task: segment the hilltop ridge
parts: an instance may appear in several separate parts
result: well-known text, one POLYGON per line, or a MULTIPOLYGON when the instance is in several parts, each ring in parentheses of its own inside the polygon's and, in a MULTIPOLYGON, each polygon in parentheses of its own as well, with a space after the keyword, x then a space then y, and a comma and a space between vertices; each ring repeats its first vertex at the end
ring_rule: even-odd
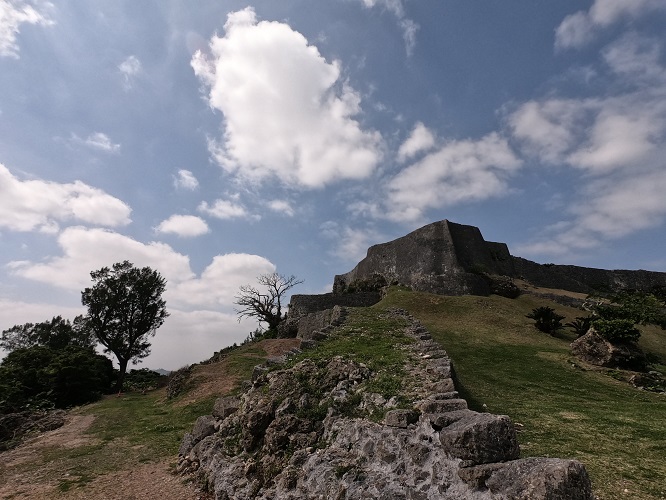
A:
POLYGON ((535 286, 564 290, 581 293, 606 292, 620 289, 633 289, 643 291, 666 287, 666 273, 641 270, 608 270, 569 265, 540 264, 511 254, 506 243, 485 241, 478 227, 455 223, 445 219, 422 227, 400 238, 370 247, 366 256, 349 272, 335 276, 333 293, 345 293, 353 283, 381 275, 387 282, 405 285, 415 290, 445 295, 488 295, 494 292, 492 276, 498 276, 524 280, 535 286))

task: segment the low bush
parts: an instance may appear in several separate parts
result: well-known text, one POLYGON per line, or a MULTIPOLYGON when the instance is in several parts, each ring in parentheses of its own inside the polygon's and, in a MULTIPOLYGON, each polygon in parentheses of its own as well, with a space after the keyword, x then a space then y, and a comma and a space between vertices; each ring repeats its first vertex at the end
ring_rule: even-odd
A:
POLYGON ((632 320, 624 319, 597 319, 593 321, 593 326, 598 333, 612 344, 617 344, 637 342, 641 334, 639 330, 634 326, 634 322, 632 320))

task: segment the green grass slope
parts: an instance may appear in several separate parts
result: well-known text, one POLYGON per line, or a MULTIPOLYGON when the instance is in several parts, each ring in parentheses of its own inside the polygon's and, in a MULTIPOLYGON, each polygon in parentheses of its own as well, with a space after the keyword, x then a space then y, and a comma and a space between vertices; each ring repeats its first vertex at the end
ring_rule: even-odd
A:
MULTIPOLYGON (((662 395, 638 390, 602 371, 585 368, 570 355, 569 345, 576 336, 565 332, 552 336, 539 332, 525 315, 537 306, 548 305, 567 318, 565 322, 581 315, 581 311, 528 295, 512 300, 497 296, 485 297, 470 296, 446 297, 394 289, 376 308, 396 307, 407 309, 424 324, 447 351, 453 361, 459 390, 473 409, 508 415, 523 426, 519 436, 523 456, 546 456, 578 459, 587 465, 596 494, 603 500, 622 498, 641 499, 666 499, 666 398, 662 395)), ((666 360, 666 332, 659 329, 647 329, 640 342, 644 349, 666 360)))

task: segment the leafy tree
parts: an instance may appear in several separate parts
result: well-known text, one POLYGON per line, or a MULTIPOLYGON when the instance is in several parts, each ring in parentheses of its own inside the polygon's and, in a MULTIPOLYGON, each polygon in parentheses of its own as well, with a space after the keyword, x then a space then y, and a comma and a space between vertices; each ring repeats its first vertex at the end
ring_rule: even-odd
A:
POLYGON ((612 304, 608 305, 601 305, 597 307, 596 311, 603 319, 625 319, 641 325, 654 324, 666 327, 666 317, 664 300, 659 298, 653 294, 634 291, 627 291, 615 295, 612 299, 612 304))
POLYGON ((619 343, 636 342, 640 337, 640 330, 636 328, 636 324, 645 325, 652 324, 659 325, 662 329, 666 329, 666 304, 663 296, 635 291, 624 291, 613 296, 610 304, 599 304, 593 309, 597 318, 592 321, 595 329, 611 343, 619 343))
POLYGON ((635 326, 635 324, 632 320, 626 319, 617 319, 596 319, 593 323, 595 330, 611 344, 620 344, 624 343, 637 342, 640 337, 641 333, 635 326))
POLYGON ((95 352, 92 347, 83 347, 72 345, 59 348, 38 345, 30 347, 17 349, 9 353, 0 365, 0 413, 16 412, 28 408, 36 408, 46 406, 62 408, 94 401, 109 390, 113 376, 113 366, 111 360, 95 352))
POLYGON ((532 310, 526 317, 534 319, 536 328, 543 332, 551 334, 562 327, 561 321, 565 317, 556 313, 551 307, 542 306, 532 310))
POLYGON ((67 346, 92 347, 96 341, 86 327, 83 316, 77 316, 72 323, 58 315, 49 320, 37 324, 29 323, 14 326, 2 332, 0 339, 0 347, 10 352, 18 349, 39 346, 44 346, 59 349, 67 346))
POLYGON ((252 317, 268 325, 268 330, 275 330, 279 324, 283 320, 282 311, 282 300, 286 292, 303 281, 297 279, 294 275, 286 277, 277 273, 262 274, 257 278, 260 288, 249 285, 241 286, 235 302, 239 307, 236 311, 239 321, 245 317, 252 317))
POLYGON ((148 267, 138 268, 127 260, 90 273, 95 285, 82 291, 82 303, 89 309, 85 319, 86 325, 94 334, 106 351, 114 354, 118 360, 119 372, 116 389, 121 392, 129 361, 136 363, 150 354, 150 339, 168 316, 165 302, 161 297, 166 287, 166 280, 157 272, 148 267))

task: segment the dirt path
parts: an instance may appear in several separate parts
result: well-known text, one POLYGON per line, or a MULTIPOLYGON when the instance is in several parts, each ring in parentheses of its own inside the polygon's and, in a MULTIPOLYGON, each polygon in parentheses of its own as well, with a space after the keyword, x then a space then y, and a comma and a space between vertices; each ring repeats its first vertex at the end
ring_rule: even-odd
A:
MULTIPOLYGON (((65 424, 58 429, 44 433, 27 441, 17 448, 0 454, 0 500, 32 499, 39 500, 68 499, 83 500, 208 500, 212 497, 201 492, 196 486, 186 483, 181 476, 170 474, 175 457, 156 462, 138 464, 131 460, 120 470, 90 478, 84 477, 76 465, 58 458, 64 449, 76 452, 77 447, 81 449, 81 456, 90 457, 90 446, 114 446, 118 457, 129 456, 132 450, 128 442, 116 439, 112 445, 106 444, 87 432, 95 419, 94 415, 69 414, 65 424)), ((224 394, 234 387, 240 378, 229 375, 228 360, 207 365, 199 365, 195 371, 192 389, 181 404, 186 404, 207 396, 224 394)), ((269 339, 256 344, 268 357, 280 355, 299 345, 300 341, 296 339, 269 339)))
POLYGON ((170 474, 168 461, 157 463, 144 464, 130 469, 96 477, 83 488, 73 488, 65 492, 59 491, 59 483, 76 478, 67 471, 60 469, 58 461, 48 460, 48 450, 67 448, 71 449, 98 444, 99 440, 85 433, 96 417, 90 415, 69 415, 64 426, 31 439, 14 449, 0 454, 0 499, 111 499, 136 500, 166 499, 183 500, 204 499, 204 495, 191 485, 183 484, 181 477, 170 474))

